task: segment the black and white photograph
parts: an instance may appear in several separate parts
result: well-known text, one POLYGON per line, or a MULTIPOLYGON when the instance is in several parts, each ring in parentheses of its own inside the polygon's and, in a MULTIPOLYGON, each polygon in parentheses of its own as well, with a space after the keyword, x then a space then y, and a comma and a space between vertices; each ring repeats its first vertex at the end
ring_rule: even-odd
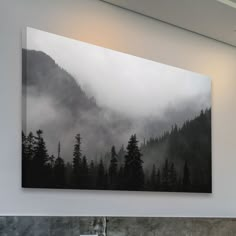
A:
POLYGON ((125 53, 98 46, 31 28, 27 28, 26 35, 26 43, 22 51, 22 188, 33 188, 142 191, 212 193, 211 120, 211 79, 207 76, 125 53))

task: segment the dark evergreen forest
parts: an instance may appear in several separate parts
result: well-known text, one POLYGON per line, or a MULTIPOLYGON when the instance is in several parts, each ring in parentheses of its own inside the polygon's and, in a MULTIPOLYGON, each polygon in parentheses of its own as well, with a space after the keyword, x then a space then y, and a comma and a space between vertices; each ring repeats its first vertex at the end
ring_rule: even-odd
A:
POLYGON ((65 161, 61 153, 62 144, 58 141, 58 150, 57 157, 48 153, 47 146, 43 134, 44 131, 39 129, 35 134, 31 132, 27 133, 22 132, 22 186, 32 188, 85 189, 118 190, 151 191, 190 192, 206 192, 210 193, 212 191, 211 176, 211 109, 207 109, 191 120, 186 121, 181 127, 174 125, 171 130, 166 132, 161 137, 153 137, 140 143, 136 134, 131 135, 129 140, 125 147, 117 147, 115 143, 110 148, 110 152, 105 154, 98 159, 87 158, 81 147, 82 142, 87 137, 82 137, 79 132, 74 138, 74 143, 71 143, 71 152, 72 162, 65 161), (151 168, 145 168, 145 162, 150 161, 149 155, 155 155, 154 161, 151 168), (167 146, 165 153, 160 157, 158 154, 164 145, 167 146))

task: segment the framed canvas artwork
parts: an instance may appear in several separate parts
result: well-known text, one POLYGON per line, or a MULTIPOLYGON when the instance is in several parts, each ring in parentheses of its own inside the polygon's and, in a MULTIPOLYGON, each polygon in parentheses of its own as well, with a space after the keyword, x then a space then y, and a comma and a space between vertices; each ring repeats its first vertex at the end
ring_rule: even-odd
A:
POLYGON ((22 110, 23 117, 22 136, 22 187, 29 188, 44 188, 141 191, 196 192, 212 193, 211 136, 211 80, 206 76, 138 57, 49 33, 31 28, 27 28, 26 37, 26 44, 22 50, 22 67, 23 71, 22 94, 23 103, 22 110))

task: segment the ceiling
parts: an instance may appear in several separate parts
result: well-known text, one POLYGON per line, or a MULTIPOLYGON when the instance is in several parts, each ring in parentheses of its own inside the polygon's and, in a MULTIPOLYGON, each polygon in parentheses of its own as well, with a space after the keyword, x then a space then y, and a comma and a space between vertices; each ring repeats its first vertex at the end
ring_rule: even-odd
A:
POLYGON ((102 0, 104 1, 118 6, 165 22, 191 31, 208 37, 231 45, 236 46, 236 0, 102 0), (228 1, 229 5, 226 4, 228 1))

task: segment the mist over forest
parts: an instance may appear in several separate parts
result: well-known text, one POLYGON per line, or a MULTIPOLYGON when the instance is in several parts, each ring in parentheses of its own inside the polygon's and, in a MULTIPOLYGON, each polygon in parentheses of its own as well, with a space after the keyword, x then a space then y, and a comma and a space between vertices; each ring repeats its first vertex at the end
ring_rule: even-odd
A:
MULTIPOLYGON (((49 152, 52 154, 57 155, 58 142, 61 142, 61 153, 66 160, 72 160, 72 149, 74 142, 74 138, 77 133, 81 133, 82 141, 81 148, 88 159, 100 158, 104 153, 109 152, 112 145, 119 149, 128 142, 129 138, 132 134, 136 134, 139 140, 140 144, 146 140, 160 136, 165 132, 170 131, 174 125, 182 126, 185 121, 193 118, 200 114, 200 110, 195 109, 195 104, 199 100, 187 101, 179 107, 167 107, 163 117, 149 116, 138 116, 134 118, 105 107, 101 107, 96 101, 95 97, 91 96, 89 97, 72 76, 62 68, 57 65, 54 60, 44 53, 32 50, 27 51, 22 52, 27 55, 23 56, 26 70, 26 79, 23 83, 23 96, 26 95, 28 99, 22 99, 25 101, 27 126, 28 131, 34 132, 39 129, 44 130, 44 136, 47 143, 49 152)), ((210 108, 206 106, 202 109, 210 108)), ((122 97, 122 91, 120 93, 122 97)))
MULTIPOLYGON (((98 103, 96 99, 96 95, 92 96, 90 88, 83 89, 75 78, 56 63, 52 58, 42 51, 23 49, 23 106, 25 110, 23 117, 23 151, 30 152, 28 147, 38 142, 39 146, 44 146, 44 151, 40 150, 41 156, 45 154, 44 165, 48 165, 44 172, 38 173, 39 177, 43 174, 48 177, 43 184, 39 181, 32 183, 27 182, 27 179, 32 178, 32 173, 27 173, 26 169, 37 169, 41 162, 37 162, 37 166, 32 167, 34 153, 24 155, 28 161, 25 167, 24 185, 30 187, 49 187, 68 188, 137 190, 190 191, 211 191, 211 119, 209 102, 200 110, 196 104, 199 102, 198 98, 190 98, 180 104, 170 105, 163 110, 161 115, 139 113, 134 116, 98 103), (128 186, 127 175, 124 182, 124 172, 125 161, 129 151, 129 144, 131 149, 137 150, 141 173, 140 186, 134 186, 132 177, 128 186), (89 175, 89 169, 94 168, 93 178, 100 179, 98 184, 94 179, 88 182, 88 178, 83 180, 84 184, 73 182, 70 177, 74 167, 76 144, 79 159, 84 166, 83 175, 89 175), (113 167, 116 176, 112 176, 114 184, 109 178, 109 172, 113 167), (187 186, 190 182, 194 183, 194 188, 187 186), (48 173, 54 169, 54 177, 48 173), (196 171, 195 167, 199 165, 199 170, 196 171), (56 171, 56 164, 59 165, 56 171), (184 181, 186 186, 182 186, 184 181), (55 181, 55 172, 57 176, 55 181)), ((112 91, 106 91, 112 97, 112 91)), ((122 97, 122 91, 119 92, 122 97)), ((128 90, 133 88, 127 87, 128 90)))

